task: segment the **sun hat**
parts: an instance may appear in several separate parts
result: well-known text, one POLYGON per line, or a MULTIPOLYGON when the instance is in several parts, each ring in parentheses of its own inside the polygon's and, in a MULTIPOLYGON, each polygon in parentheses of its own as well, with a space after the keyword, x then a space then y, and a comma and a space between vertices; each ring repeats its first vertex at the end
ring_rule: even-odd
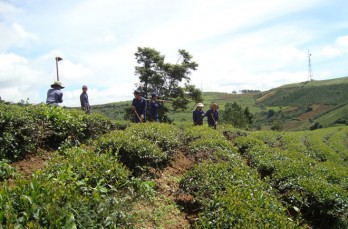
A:
POLYGON ((62 86, 62 83, 58 81, 56 81, 50 86, 53 88, 56 86, 60 87, 61 89, 65 87, 62 86))
POLYGON ((212 103, 210 107, 213 108, 211 107, 216 106, 216 109, 219 109, 219 107, 217 103, 212 103))
POLYGON ((203 103, 199 103, 198 102, 197 107, 204 107, 203 103))

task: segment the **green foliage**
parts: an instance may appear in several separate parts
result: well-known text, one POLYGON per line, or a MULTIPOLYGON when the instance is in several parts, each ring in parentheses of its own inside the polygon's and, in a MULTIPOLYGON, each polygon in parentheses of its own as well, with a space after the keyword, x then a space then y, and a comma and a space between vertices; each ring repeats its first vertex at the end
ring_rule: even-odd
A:
POLYGON ((309 104, 333 104, 331 105, 345 104, 348 96, 348 85, 347 80, 345 83, 337 84, 333 84, 317 86, 306 86, 298 87, 300 86, 286 87, 282 87, 272 90, 276 93, 272 96, 263 101, 262 104, 268 106, 291 106, 295 105, 300 106, 306 106, 309 104))
POLYGON ((85 113, 79 110, 66 110, 60 107, 41 105, 32 106, 32 105, 21 106, 4 104, 0 103, 0 121, 1 125, 0 140, 0 159, 9 159, 12 161, 24 158, 29 153, 35 153, 38 148, 51 149, 56 149, 64 143, 70 145, 78 145, 92 138, 96 138, 101 135, 116 128, 123 129, 129 124, 112 121, 99 114, 86 115, 85 113))
POLYGON ((253 132, 248 137, 241 137, 236 139, 236 145, 241 153, 247 158, 250 166, 255 167, 263 178, 267 178, 272 186, 279 191, 280 197, 284 202, 290 212, 297 212, 301 212, 303 219, 319 228, 332 227, 343 228, 348 225, 347 210, 348 203, 347 188, 347 182, 348 172, 346 168, 347 164, 346 160, 335 146, 338 139, 332 143, 328 140, 333 136, 340 136, 341 145, 347 144, 347 140, 348 128, 331 128, 311 131, 292 133, 280 133, 268 131, 253 132))
POLYGON ((0 182, 1 182, 8 179, 9 178, 15 178, 19 176, 19 175, 15 168, 10 165, 9 162, 11 161, 7 160, 0 160, 0 182))
POLYGON ((157 167, 164 163, 168 162, 168 155, 160 149, 158 145, 152 143, 146 139, 139 138, 137 134, 130 131, 116 131, 109 134, 103 136, 98 139, 95 144, 98 151, 107 153, 111 153, 117 157, 123 163, 129 168, 134 171, 142 170, 142 167, 147 166, 157 167))
POLYGON ((201 211, 199 214, 199 219, 195 222, 195 227, 200 228, 243 228, 247 227, 256 228, 276 228, 280 226, 287 228, 294 228, 299 227, 287 217, 285 210, 280 203, 272 193, 270 186, 262 182, 254 172, 248 167, 243 162, 240 158, 225 155, 224 160, 214 159, 215 162, 209 161, 204 162, 197 166, 184 177, 180 184, 181 190, 194 196, 196 200, 201 206, 201 211))
POLYGON ((166 63, 164 62, 165 56, 162 55, 154 49, 148 48, 142 48, 138 47, 137 53, 135 53, 136 58, 139 65, 135 67, 135 72, 139 77, 138 89, 145 98, 149 98, 151 93, 155 92, 161 96, 161 99, 172 100, 172 106, 173 110, 184 109, 187 107, 190 98, 193 98, 195 102, 201 99, 201 91, 192 85, 185 85, 185 87, 181 87, 179 83, 189 83, 190 80, 189 75, 197 68, 198 64, 192 61, 192 57, 186 50, 179 50, 179 58, 182 62, 174 64, 166 63))
MULTIPOLYGON (((137 185, 133 187, 140 187, 147 186, 139 181, 137 182, 128 182, 129 171, 126 168, 116 161, 112 155, 107 154, 99 155, 92 151, 86 150, 82 148, 73 148, 60 156, 55 157, 45 171, 37 172, 30 181, 22 181, 10 189, 6 187, 0 191, 0 225, 7 228, 19 227, 40 228, 40 227, 47 228, 74 228, 72 227, 84 228, 92 226, 101 228, 106 227, 118 227, 130 225, 133 222, 131 216, 127 213, 135 197, 132 193, 126 191, 132 189, 133 184, 137 185)), ((148 189, 138 188, 142 192, 148 192, 148 189)))
POLYGON ((34 120, 30 118, 30 113, 27 107, 14 106, 0 103, 0 124, 1 122, 0 131, 0 160, 3 159, 17 160, 25 157, 26 152, 29 152, 35 150, 35 141, 37 134, 37 126, 34 121, 34 120))
POLYGON ((163 152, 169 153, 173 152, 180 144, 181 138, 180 140, 181 130, 172 125, 159 123, 146 123, 146 125, 133 125, 125 131, 128 132, 132 135, 136 135, 140 139, 146 139, 152 143, 158 145, 163 152))
POLYGON ((348 224, 348 163, 348 127, 323 128, 312 131, 285 132, 240 130, 230 125, 220 125, 217 130, 203 126, 193 126, 186 123, 177 126, 158 123, 133 124, 121 121, 112 121, 99 114, 87 115, 80 110, 56 108, 44 105, 32 106, 27 104, 11 105, 0 103, 1 139, 0 180, 2 185, 0 189, 0 228, 133 228, 150 225, 139 221, 147 220, 151 226, 166 227, 162 220, 163 211, 170 212, 177 206, 171 198, 159 199, 161 188, 154 178, 171 159, 173 153, 179 150, 196 165, 182 176, 171 178, 171 182, 175 182, 181 178, 178 193, 193 198, 186 206, 195 206, 199 218, 190 226, 200 228, 298 228, 302 226, 314 228, 347 228, 348 224), (11 161, 23 157, 28 153, 40 148, 55 148, 60 149, 50 154, 50 162, 43 169, 38 171, 28 179, 20 176, 11 165, 11 161), (140 207, 143 213, 139 214, 140 207))
POLYGON ((236 127, 239 128, 247 128, 252 122, 253 115, 250 112, 248 106, 244 109, 239 105, 235 102, 233 103, 227 103, 225 106, 225 110, 221 112, 222 120, 226 123, 231 124, 236 127))

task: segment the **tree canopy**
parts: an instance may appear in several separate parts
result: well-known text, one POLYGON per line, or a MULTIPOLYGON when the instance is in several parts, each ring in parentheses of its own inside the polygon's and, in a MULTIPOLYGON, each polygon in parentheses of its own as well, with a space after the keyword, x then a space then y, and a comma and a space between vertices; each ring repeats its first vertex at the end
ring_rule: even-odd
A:
POLYGON ((197 70, 198 64, 192 60, 192 56, 185 50, 179 50, 179 57, 177 63, 174 64, 165 62, 165 56, 156 50, 151 48, 145 47, 143 48, 139 47, 135 55, 137 62, 139 65, 135 67, 135 74, 139 76, 139 82, 136 86, 141 93, 143 97, 148 98, 150 97, 152 93, 156 93, 163 99, 172 101, 172 106, 174 110, 181 109, 186 109, 188 104, 192 100, 199 103, 202 99, 202 95, 200 90, 193 85, 190 85, 190 76, 193 71, 197 70))
POLYGON ((222 118, 225 123, 229 123, 238 128, 247 128, 252 122, 253 116, 250 112, 248 106, 244 109, 239 105, 235 102, 233 103, 227 103, 225 106, 225 110, 221 112, 222 114, 222 118))

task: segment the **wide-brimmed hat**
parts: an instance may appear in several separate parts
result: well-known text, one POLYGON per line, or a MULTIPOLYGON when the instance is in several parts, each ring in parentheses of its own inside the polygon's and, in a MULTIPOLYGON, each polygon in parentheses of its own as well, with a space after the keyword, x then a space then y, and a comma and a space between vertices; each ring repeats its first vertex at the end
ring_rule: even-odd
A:
POLYGON ((52 85, 51 83, 51 87, 54 88, 56 86, 60 87, 61 89, 65 87, 62 86, 62 83, 58 81, 55 81, 52 85))
POLYGON ((199 103, 198 102, 197 107, 204 107, 203 103, 199 103))
POLYGON ((219 105, 216 103, 212 103, 210 107, 213 108, 211 107, 216 106, 216 109, 219 109, 219 105))

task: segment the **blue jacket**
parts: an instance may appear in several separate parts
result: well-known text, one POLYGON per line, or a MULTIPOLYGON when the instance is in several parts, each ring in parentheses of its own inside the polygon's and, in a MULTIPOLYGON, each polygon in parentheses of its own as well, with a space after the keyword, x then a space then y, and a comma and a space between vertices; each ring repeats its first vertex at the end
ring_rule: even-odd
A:
POLYGON ((215 126, 215 122, 217 122, 219 118, 219 116, 218 111, 215 111, 215 112, 211 109, 207 111, 205 115, 206 117, 207 115, 208 121, 208 125, 211 126, 215 126))
POLYGON ((90 108, 88 97, 87 93, 82 92, 80 96, 81 108, 84 109, 89 110, 90 108))
POLYGON ((158 111, 161 105, 156 101, 152 100, 151 99, 150 106, 150 115, 154 122, 155 121, 157 122, 159 118, 158 113, 158 111))
POLYGON ((193 111, 193 119, 194 125, 203 125, 204 110, 203 112, 203 110, 199 110, 197 109, 193 111))
POLYGON ((46 103, 51 105, 58 106, 60 102, 61 104, 63 101, 63 92, 59 89, 52 88, 47 91, 47 96, 46 103))
MULTIPOLYGON (((147 120, 146 119, 146 113, 147 105, 146 101, 142 96, 139 101, 135 98, 133 99, 132 104, 135 108, 135 110, 139 116, 139 118, 142 114, 144 117, 143 121, 147 120)), ((134 114, 134 122, 139 123, 137 122, 141 122, 140 121, 136 114, 134 114)))

